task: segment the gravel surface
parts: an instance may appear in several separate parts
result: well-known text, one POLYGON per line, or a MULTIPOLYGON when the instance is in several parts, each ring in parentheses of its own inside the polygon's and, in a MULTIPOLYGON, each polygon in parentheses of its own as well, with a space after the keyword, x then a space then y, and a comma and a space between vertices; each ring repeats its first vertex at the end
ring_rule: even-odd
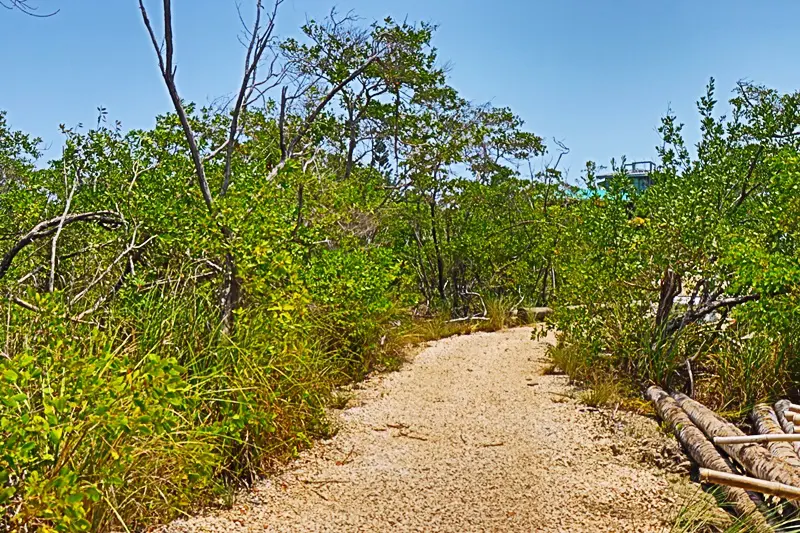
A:
POLYGON ((375 376, 355 387, 347 408, 332 415, 340 429, 334 438, 319 443, 276 476, 239 495, 233 508, 169 524, 163 532, 403 532, 542 531, 631 532, 668 531, 681 500, 676 494, 682 458, 673 441, 662 434, 653 420, 635 415, 588 408, 575 401, 576 392, 562 375, 541 375, 547 365, 546 343, 531 340, 532 328, 519 328, 493 333, 455 337, 431 343, 398 372, 375 376))

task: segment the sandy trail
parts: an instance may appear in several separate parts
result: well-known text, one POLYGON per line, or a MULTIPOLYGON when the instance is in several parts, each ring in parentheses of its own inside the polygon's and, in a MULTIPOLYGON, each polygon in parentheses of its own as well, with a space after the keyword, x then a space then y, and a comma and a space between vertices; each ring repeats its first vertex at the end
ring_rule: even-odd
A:
POLYGON ((396 532, 546 531, 629 532, 668 531, 678 505, 667 473, 655 465, 681 461, 652 420, 627 414, 600 412, 579 405, 565 376, 541 375, 547 364, 546 343, 532 340, 530 327, 458 337, 432 343, 398 372, 376 376, 359 386, 349 408, 335 414, 341 429, 333 439, 319 443, 281 473, 240 496, 232 509, 171 524, 166 531, 396 532))

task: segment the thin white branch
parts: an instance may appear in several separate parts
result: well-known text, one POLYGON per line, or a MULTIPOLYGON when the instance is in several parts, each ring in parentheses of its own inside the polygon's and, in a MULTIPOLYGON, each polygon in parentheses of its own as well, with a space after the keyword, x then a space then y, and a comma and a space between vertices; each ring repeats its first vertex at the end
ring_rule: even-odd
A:
MULTIPOLYGON (((69 190, 65 205, 64 211, 52 240, 51 248, 50 269, 50 273, 48 281, 48 292, 52 293, 54 289, 55 277, 57 258, 56 254, 57 250, 57 243, 64 226, 65 221, 69 212, 74 195, 78 182, 77 176, 70 190, 69 190)), ((64 167, 65 181, 67 181, 67 177, 66 166, 64 167)))

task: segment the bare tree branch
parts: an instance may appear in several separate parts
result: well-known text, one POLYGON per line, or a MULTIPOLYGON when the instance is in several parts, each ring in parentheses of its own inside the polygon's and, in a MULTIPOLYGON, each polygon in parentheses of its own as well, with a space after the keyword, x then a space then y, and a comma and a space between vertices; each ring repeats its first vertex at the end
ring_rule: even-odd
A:
MULTIPOLYGON (((87 316, 95 312, 106 302, 110 300, 119 292, 128 276, 133 273, 134 266, 134 259, 130 254, 141 249, 149 243, 155 237, 151 237, 139 245, 131 244, 114 262, 114 264, 118 263, 121 257, 127 257, 128 261, 124 269, 119 278, 110 291, 100 295, 91 307, 83 311, 71 320, 81 321, 87 316)), ((109 272, 111 267, 103 273, 103 277, 109 272)), ((100 278, 94 281, 99 283, 100 278)))
POLYGON ((281 161, 287 160, 287 151, 285 133, 285 124, 287 100, 287 87, 283 86, 281 93, 280 110, 278 128, 279 126, 279 141, 281 156, 281 161))
POLYGON ((49 236, 56 232, 59 225, 65 226, 77 222, 93 222, 107 229, 115 229, 122 224, 122 218, 118 213, 110 211, 100 211, 68 215, 65 217, 59 217, 41 222, 35 226, 26 234, 5 254, 0 262, 0 278, 4 277, 17 254, 28 245, 36 241, 49 236))
MULTIPOLYGON (((74 181, 72 186, 69 191, 65 206, 64 211, 52 240, 51 249, 51 254, 50 275, 48 281, 48 292, 52 293, 54 289, 55 276, 57 261, 57 243, 64 226, 64 222, 68 214, 78 183, 77 177, 74 181)), ((65 180, 66 178, 66 166, 65 168, 65 180)))
POLYGON ((37 13, 38 7, 31 5, 29 0, 0 0, 0 6, 10 10, 16 9, 27 15, 38 18, 47 18, 55 15, 61 10, 57 10, 47 13, 37 13))
POLYGON ((133 153, 131 153, 131 158, 133 162, 131 171, 133 175, 128 187, 128 192, 131 192, 137 181, 140 176, 145 173, 153 170, 160 166, 162 162, 160 160, 155 162, 148 166, 143 168, 140 167, 140 163, 138 161, 135 157, 133 153))
POLYGON ((205 162, 213 159, 229 146, 229 141, 227 138, 221 145, 210 152, 210 153, 203 157, 203 162, 205 162))
POLYGON ((379 60, 379 55, 375 54, 365 61, 365 63, 332 88, 305 119, 299 130, 288 144, 285 154, 282 154, 282 159, 286 159, 292 157, 295 147, 303 138, 319 115, 327 105, 340 91, 361 74, 371 65, 379 60))
POLYGON ((790 133, 782 134, 776 134, 772 135, 773 140, 774 139, 783 139, 792 138, 800 136, 800 131, 795 131, 790 133))
POLYGON ((41 309, 34 305, 14 295, 10 295, 9 297, 12 302, 18 305, 23 308, 37 313, 41 313, 41 309))
POLYGON ((73 298, 70 304, 73 305, 85 296, 89 291, 100 283, 113 269, 120 261, 128 257, 129 254, 146 246, 155 237, 150 237, 143 242, 137 245, 135 243, 138 231, 134 229, 130 244, 108 265, 106 269, 91 282, 80 292, 73 298))
MULTIPOLYGON (((225 196, 230 184, 232 157, 241 114, 246 110, 250 95, 255 88, 257 70, 264 54, 271 42, 278 9, 283 0, 276 0, 268 17, 268 21, 265 28, 261 28, 263 6, 261 0, 257 0, 255 21, 250 36, 250 40, 246 55, 244 72, 235 105, 232 111, 228 138, 223 182, 220 191, 220 196, 225 196)), ((272 67, 269 74, 272 75, 272 67)))
POLYGON ((669 321, 666 327, 666 334, 669 335, 674 333, 686 326, 696 322, 708 315, 720 309, 728 310, 738 305, 749 302, 759 300, 761 296, 760 292, 748 295, 726 298, 719 300, 709 302, 695 309, 690 309, 684 314, 669 321))
POLYGON ((144 23, 150 36, 153 47, 157 55, 160 70, 176 112, 178 116, 188 144, 198 183, 205 202, 210 212, 213 208, 213 201, 195 136, 191 129, 187 115, 180 98, 175 82, 175 69, 173 61, 174 49, 171 8, 171 0, 163 0, 164 12, 164 40, 167 52, 162 52, 162 48, 159 44, 148 15, 143 0, 139 0, 139 6, 144 23))
POLYGON ((748 172, 742 184, 742 188, 739 196, 729 211, 734 211, 740 207, 744 202, 755 190, 761 184, 757 183, 748 188, 748 186, 764 150, 764 145, 760 145, 749 166, 748 172))

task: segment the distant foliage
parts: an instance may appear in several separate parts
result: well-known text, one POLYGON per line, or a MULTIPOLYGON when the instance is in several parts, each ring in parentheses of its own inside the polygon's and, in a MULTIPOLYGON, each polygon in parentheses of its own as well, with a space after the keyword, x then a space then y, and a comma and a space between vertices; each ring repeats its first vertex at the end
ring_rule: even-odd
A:
POLYGON ((565 237, 566 249, 557 249, 557 269, 567 274, 558 299, 569 306, 559 306, 555 322, 572 353, 578 352, 582 364, 571 363, 582 378, 580 367, 604 369, 635 384, 652 383, 693 393, 719 408, 737 410, 780 395, 797 395, 798 357, 800 262, 798 151, 800 144, 800 93, 786 94, 743 82, 736 87, 727 116, 717 116, 713 79, 698 104, 703 135, 693 158, 681 137, 682 124, 669 114, 661 124, 660 170, 653 176, 654 185, 641 194, 621 175, 602 196, 594 189, 565 222, 569 229, 565 237))

